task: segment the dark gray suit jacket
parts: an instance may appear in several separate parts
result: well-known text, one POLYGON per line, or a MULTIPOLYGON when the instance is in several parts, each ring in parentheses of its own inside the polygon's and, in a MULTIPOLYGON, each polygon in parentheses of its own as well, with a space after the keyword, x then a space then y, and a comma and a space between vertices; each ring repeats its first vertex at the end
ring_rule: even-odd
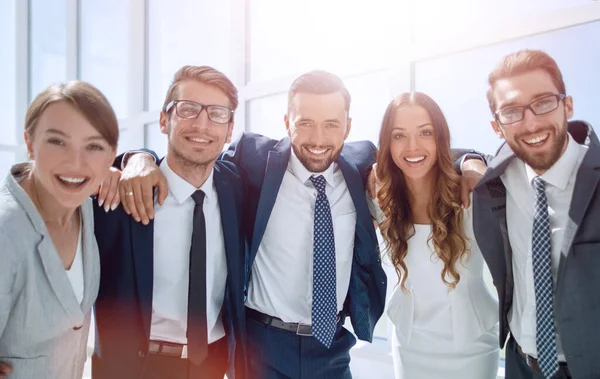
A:
MULTIPOLYGON (((584 121, 571 121, 569 125, 569 132, 577 142, 590 146, 578 171, 567 221, 558 273, 554 288, 556 325, 572 376, 578 379, 600 378, 600 170, 600 143, 591 126, 584 121)), ((509 330, 507 314, 512 304, 514 282, 512 272, 512 254, 506 223, 506 190, 500 177, 515 156, 511 149, 505 144, 491 162, 485 175, 475 188, 473 194, 474 229, 476 238, 492 275, 499 297, 500 327, 500 345, 504 346, 509 330)))

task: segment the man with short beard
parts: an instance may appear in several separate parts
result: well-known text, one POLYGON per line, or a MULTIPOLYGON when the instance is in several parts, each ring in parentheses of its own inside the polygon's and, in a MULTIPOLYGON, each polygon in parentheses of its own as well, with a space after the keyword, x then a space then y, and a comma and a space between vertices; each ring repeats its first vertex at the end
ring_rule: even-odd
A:
MULTIPOLYGON (((217 160, 224 147, 230 140, 234 124, 234 112, 238 104, 237 89, 224 74, 209 66, 184 66, 176 72, 166 95, 158 126, 168 142, 167 155, 157 163, 169 188, 159 192, 154 221, 139 223, 130 216, 129 199, 134 196, 131 189, 122 192, 124 197, 123 206, 110 213, 97 205, 95 209, 95 230, 102 268, 99 293, 95 307, 96 325, 96 346, 92 360, 92 379, 222 379, 227 371, 229 378, 245 378, 245 332, 244 295, 246 241, 242 226, 245 181, 234 163, 217 160)), ((148 199, 155 205, 151 190, 148 199)))
MULTIPOLYGON (((325 71, 313 71, 300 76, 291 84, 288 94, 288 109, 283 118, 288 137, 278 141, 253 133, 244 133, 221 158, 232 161, 246 174, 248 187, 246 232, 250 241, 247 296, 246 304, 249 362, 248 378, 259 379, 350 378, 350 349, 357 342, 352 333, 343 327, 346 317, 350 317, 354 333, 361 340, 372 341, 373 330, 384 309, 387 278, 382 268, 375 228, 366 203, 365 186, 368 174, 375 159, 375 146, 369 141, 344 143, 351 130, 350 95, 339 77, 325 71)), ((144 178, 134 178, 140 171, 126 169, 122 175, 131 178, 122 182, 124 188, 142 188, 143 194, 154 185, 163 186, 158 170, 144 178)), ((154 166, 150 157, 140 153, 134 160, 154 166)), ((471 152, 462 150, 457 155, 471 152)))
POLYGON ((598 327, 600 311, 600 229, 598 225, 600 214, 600 143, 591 126, 583 121, 567 122, 573 113, 573 99, 567 95, 561 73, 555 61, 542 51, 523 50, 504 57, 489 76, 488 100, 494 119, 491 123, 494 130, 506 143, 491 162, 489 169, 473 192, 474 229, 477 241, 491 271, 499 296, 501 328, 499 345, 503 346, 510 331, 506 355, 506 378, 571 378, 591 379, 600 377, 600 333, 598 327))

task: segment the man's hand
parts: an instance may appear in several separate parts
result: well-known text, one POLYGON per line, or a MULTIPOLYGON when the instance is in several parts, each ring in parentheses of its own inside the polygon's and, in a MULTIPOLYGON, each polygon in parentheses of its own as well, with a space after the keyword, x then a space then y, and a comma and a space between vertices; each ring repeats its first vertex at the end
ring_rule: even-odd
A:
POLYGON ((376 199, 377 194, 376 191, 376 185, 378 180, 376 172, 377 164, 373 164, 372 169, 367 179, 367 191, 370 197, 374 199, 376 199))
POLYGON ((101 184, 97 192, 98 196, 98 204, 101 208, 104 203, 104 208, 106 212, 116 209, 120 202, 120 197, 118 189, 119 181, 122 172, 115 168, 111 167, 109 172, 106 177, 101 184))
POLYGON ((467 208, 470 206, 470 194, 479 181, 483 176, 487 170, 487 166, 482 160, 478 159, 466 159, 462 164, 461 170, 462 174, 460 182, 461 188, 461 200, 464 207, 467 208))
POLYGON ((157 201, 161 206, 168 195, 168 187, 166 179, 154 161, 153 157, 146 153, 136 153, 129 158, 127 165, 123 170, 119 184, 119 191, 123 207, 127 214, 131 215, 137 222, 141 222, 146 226, 154 216, 154 210, 153 187, 157 187, 158 192, 157 201))
POLYGON ((0 363, 0 379, 6 379, 8 375, 12 373, 13 371, 12 366, 11 366, 8 364, 1 362, 0 363))

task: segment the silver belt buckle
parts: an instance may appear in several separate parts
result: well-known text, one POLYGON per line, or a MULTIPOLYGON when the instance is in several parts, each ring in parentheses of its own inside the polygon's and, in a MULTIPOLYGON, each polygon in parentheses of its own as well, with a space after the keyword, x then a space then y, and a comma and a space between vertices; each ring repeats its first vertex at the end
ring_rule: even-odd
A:
POLYGON ((181 359, 186 359, 188 358, 187 345, 188 344, 184 345, 183 345, 181 357, 181 359))
POLYGON ((300 322, 297 325, 297 327, 296 334, 300 336, 312 336, 312 332, 307 334, 308 333, 301 333, 300 331, 300 327, 303 326, 311 326, 308 324, 304 324, 300 322))

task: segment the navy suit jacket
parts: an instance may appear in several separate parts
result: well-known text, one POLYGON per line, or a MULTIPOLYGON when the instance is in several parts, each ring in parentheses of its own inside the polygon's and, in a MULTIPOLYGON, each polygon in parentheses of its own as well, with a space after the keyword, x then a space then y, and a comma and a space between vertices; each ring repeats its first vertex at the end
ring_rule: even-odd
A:
MULTIPOLYGON (((376 148, 370 141, 345 143, 337 163, 342 172, 357 212, 357 220, 354 241, 354 252, 350 284, 342 316, 350 316, 355 333, 361 340, 372 341, 373 330, 384 309, 387 278, 382 268, 378 243, 372 218, 367 207, 364 184, 375 158, 376 148)), ((291 146, 289 137, 278 141, 254 133, 244 133, 239 140, 231 144, 228 150, 222 155, 222 159, 233 161, 245 173, 248 187, 245 224, 250 243, 248 262, 248 269, 252 266, 264 233, 289 161, 291 146)))
MULTIPOLYGON (((95 307, 96 323, 96 343, 92 361, 93 379, 127 379, 140 377, 148 347, 151 323, 153 286, 153 222, 146 226, 126 214, 122 207, 107 213, 95 203, 95 232, 98 243, 101 265, 101 278, 99 292, 95 307)), ((214 167, 214 182, 219 198, 227 265, 227 277, 223 311, 223 320, 227 335, 229 350, 229 377, 241 378, 245 369, 245 350, 244 275, 246 244, 241 225, 245 188, 245 182, 235 166, 229 162, 217 161, 214 167)))

